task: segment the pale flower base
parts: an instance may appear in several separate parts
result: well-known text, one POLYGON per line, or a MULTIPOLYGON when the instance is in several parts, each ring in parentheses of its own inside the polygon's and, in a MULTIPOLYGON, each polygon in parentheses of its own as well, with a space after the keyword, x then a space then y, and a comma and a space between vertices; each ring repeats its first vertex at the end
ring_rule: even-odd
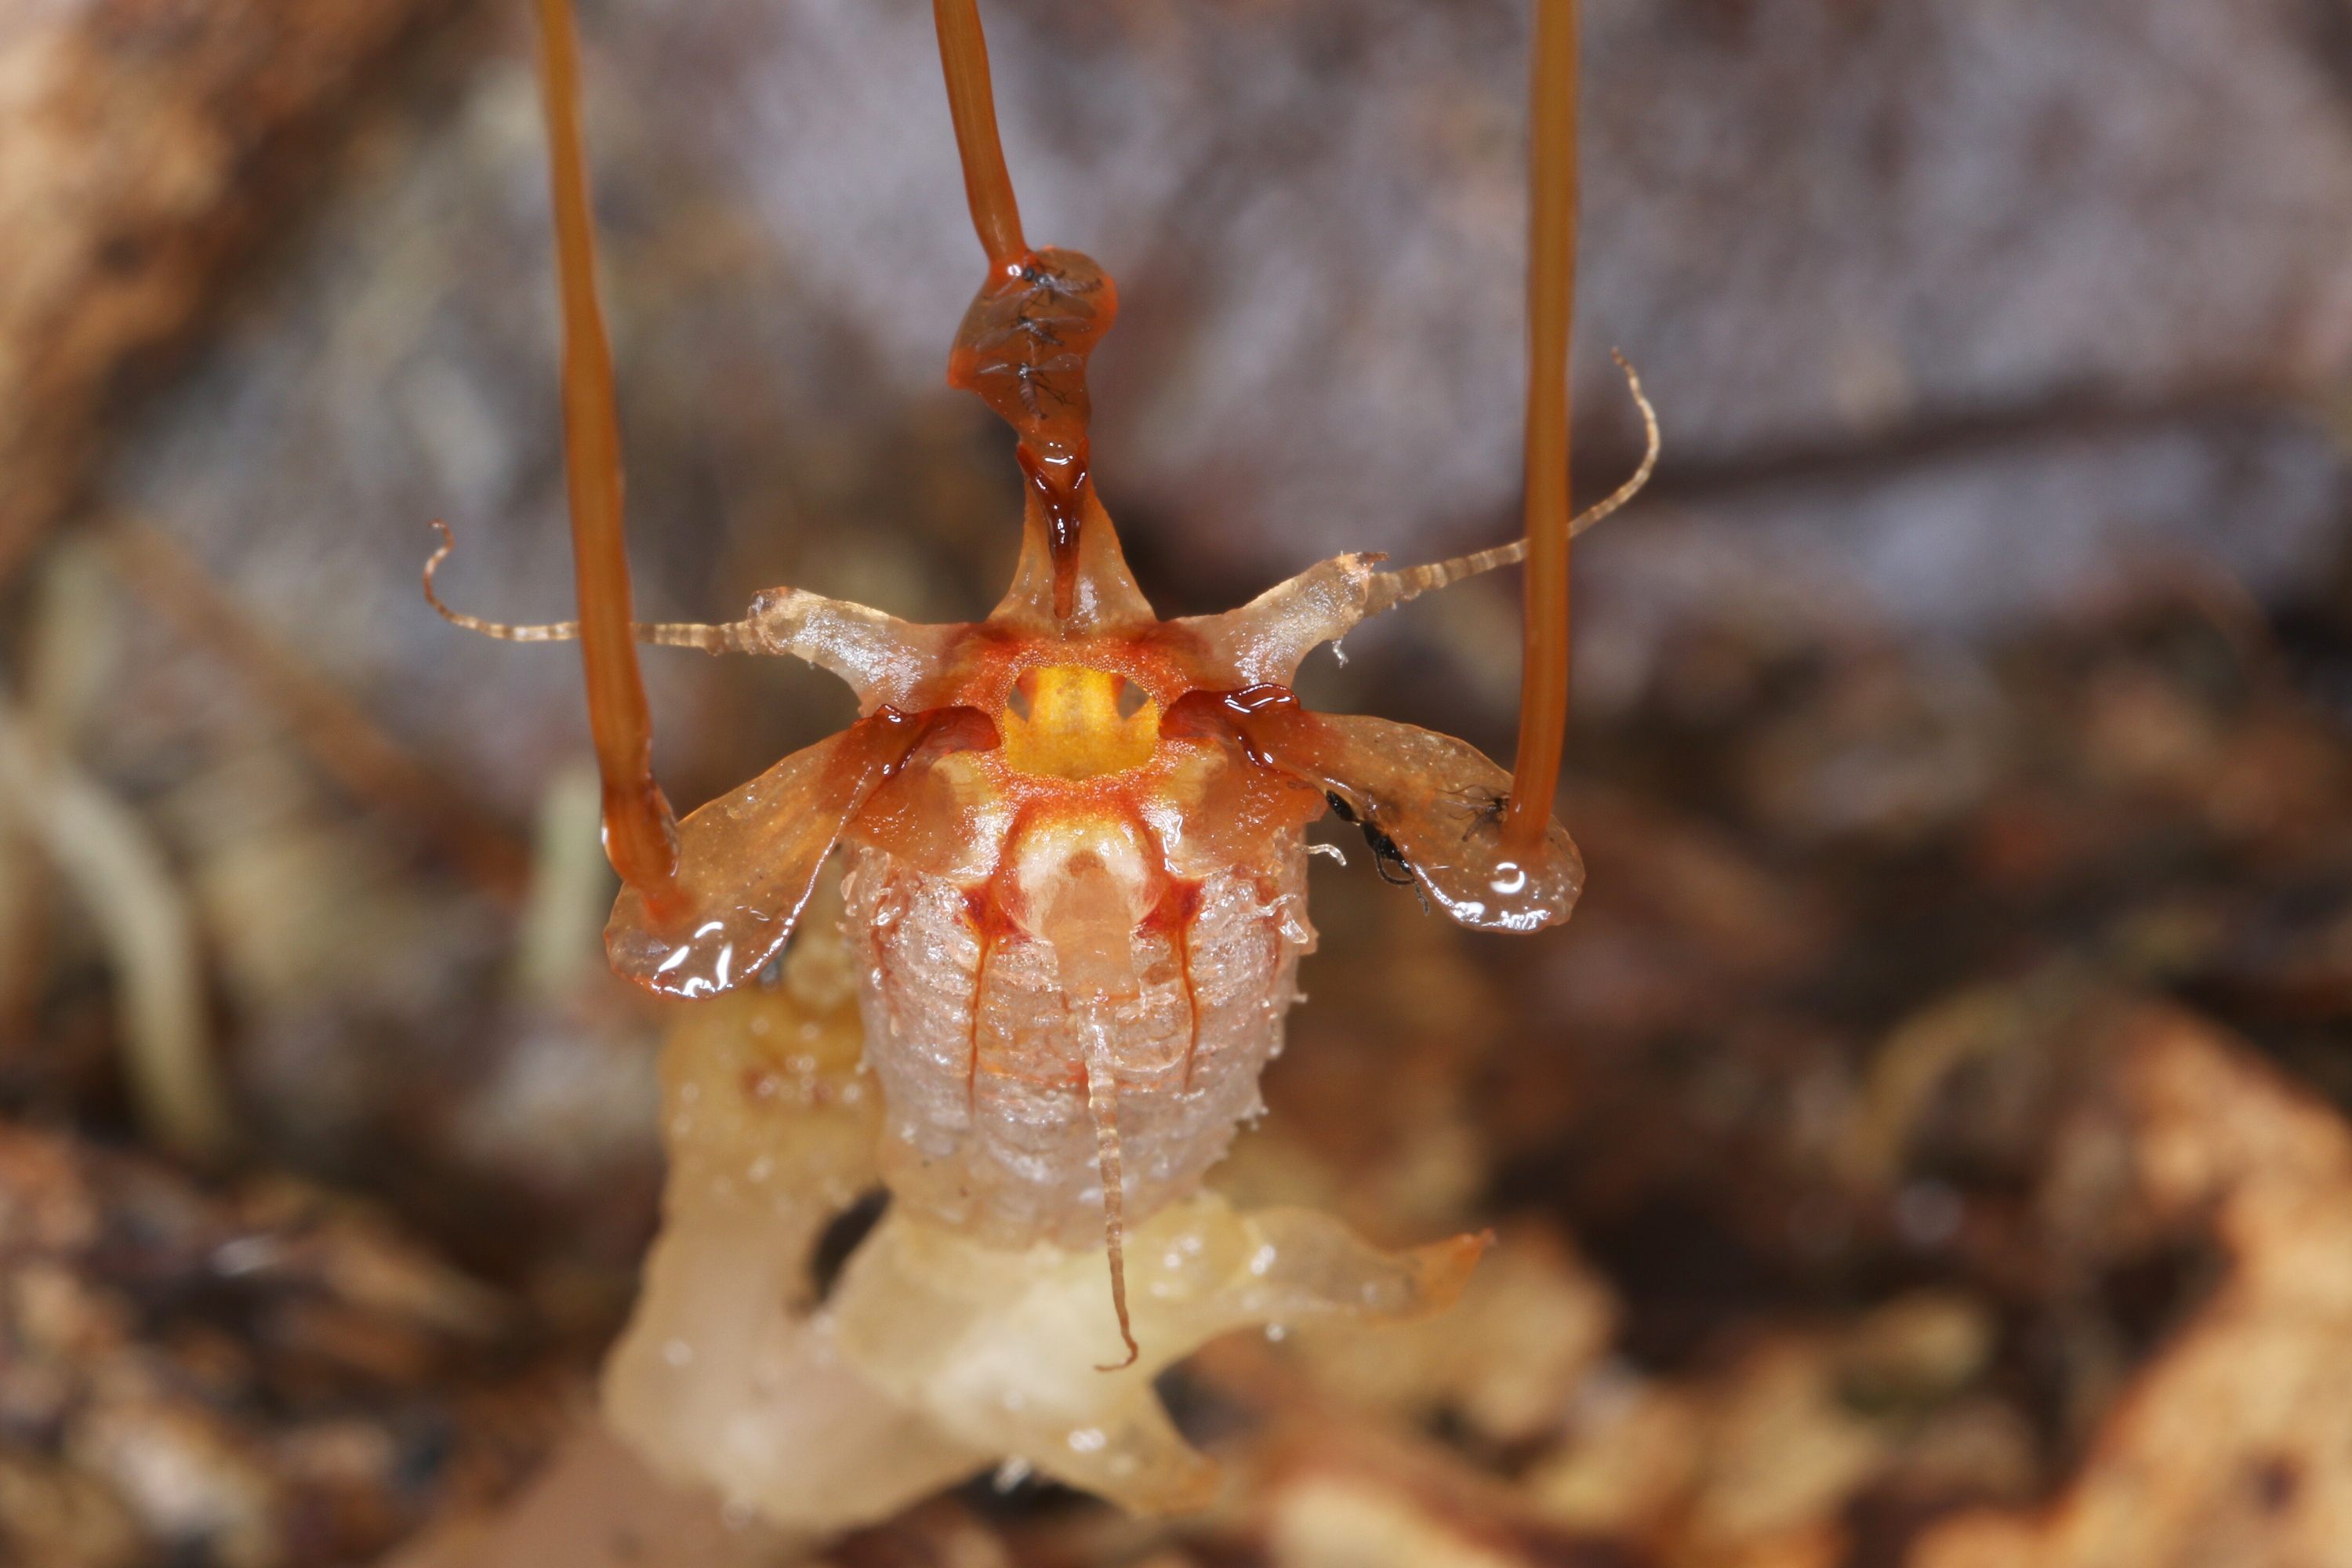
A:
POLYGON ((1139 1362, 1117 1373, 1096 1370, 1122 1358, 1100 1249, 1001 1251, 893 1209, 856 1250, 826 1299, 818 1301, 811 1264, 824 1229, 874 1184, 880 1106, 858 1063, 859 1035, 845 957, 835 945, 803 941, 782 987, 700 1005, 680 1016, 662 1063, 672 1173, 638 1310, 604 1374, 604 1413, 614 1431, 665 1477, 715 1490, 730 1506, 791 1531, 826 1531, 867 1523, 971 1474, 1014 1464, 1144 1513, 1202 1507, 1215 1492, 1216 1468, 1174 1431, 1151 1379, 1213 1337, 1246 1327, 1402 1321, 1444 1310, 1459 1292, 1485 1244, 1468 1237, 1395 1255, 1375 1250, 1328 1215, 1287 1208, 1244 1215, 1207 1193, 1166 1208, 1129 1234, 1127 1263, 1139 1362))

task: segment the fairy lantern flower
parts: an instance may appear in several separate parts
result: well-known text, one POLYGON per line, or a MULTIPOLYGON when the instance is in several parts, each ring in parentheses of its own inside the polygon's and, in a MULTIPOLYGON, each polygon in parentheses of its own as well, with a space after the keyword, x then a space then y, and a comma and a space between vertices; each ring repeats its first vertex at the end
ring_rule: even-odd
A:
MULTIPOLYGON (((629 626, 639 641, 803 658, 847 682, 860 718, 671 826, 646 765, 643 697, 627 648, 610 386, 590 284, 584 191, 569 111, 568 55, 550 51, 567 304, 575 517, 585 611, 598 608, 591 569, 607 573, 604 623, 586 619, 591 689, 635 698, 592 708, 606 776, 608 842, 626 880, 605 935, 612 967, 654 994, 706 998, 757 977, 777 958, 835 851, 846 852, 846 924, 860 948, 866 1054, 888 1102, 883 1171, 898 1202, 961 1233, 1000 1247, 1107 1245, 1124 1337, 1123 1226, 1193 1193, 1257 1098, 1314 935, 1306 910, 1306 826, 1328 809, 1360 829, 1378 868, 1466 928, 1528 933, 1567 918, 1584 880, 1578 850, 1541 798, 1512 810, 1512 775, 1461 740, 1377 717, 1308 711, 1290 689, 1303 658, 1368 617, 1436 587, 1525 558, 1525 542, 1400 572, 1369 553, 1331 558, 1224 614, 1160 620, 1134 580, 1090 473, 1087 363, 1118 311, 1114 282, 1087 256, 1024 242, 996 142, 976 16, 965 0, 939 7, 959 137, 990 272, 957 332, 949 374, 1013 426, 1025 492, 1022 545, 1011 588, 983 621, 929 626, 791 587, 761 593, 739 622, 629 626)), ((1630 500, 1655 460, 1657 426, 1627 366, 1652 441, 1628 485, 1567 527, 1570 534, 1630 500)), ((544 641, 581 635, 580 626, 509 627, 447 610, 445 616, 493 637, 544 641)))

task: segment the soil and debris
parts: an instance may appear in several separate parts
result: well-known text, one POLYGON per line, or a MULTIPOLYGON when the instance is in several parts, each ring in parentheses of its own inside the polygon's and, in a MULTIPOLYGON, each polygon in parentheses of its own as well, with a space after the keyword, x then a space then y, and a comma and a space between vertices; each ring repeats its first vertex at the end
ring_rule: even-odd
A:
MULTIPOLYGON (((656 1219, 658 1010, 602 972, 594 792, 572 655, 462 640, 416 600, 432 517, 458 527, 450 595, 509 619, 561 614, 567 595, 550 253, 524 6, 46 0, 1 23, 0 417, 0 1565, 283 1568, 454 1562, 526 1498, 579 1563, 1095 1568, 2295 1568, 2352 1560, 2352 23, 2309 0, 2098 0, 2051 11, 1771 0, 1591 0, 1579 471, 1597 492, 1634 450, 1605 349, 1639 363, 1667 427, 1657 489, 1579 547, 1580 704, 1564 809, 1591 877, 1570 927, 1527 942, 1464 936, 1353 862, 1315 865, 1316 954, 1261 1122, 1217 1178, 1239 1202, 1313 1204, 1392 1247, 1490 1226, 1499 1240, 1450 1317, 1385 1334, 1276 1332, 1219 1342, 1163 1379, 1171 1407, 1229 1479, 1209 1512, 1147 1523, 1007 1470, 840 1542, 791 1547, 652 1480, 592 1427, 592 1389, 656 1219)), ((1099 476, 1147 587, 1170 612, 1223 606, 1339 548, 1433 558, 1514 526, 1523 5, 1291 0, 1192 6, 989 0, 1009 151, 1034 235, 1087 248, 1119 278, 1124 316, 1101 354, 1099 476)), ((984 609, 1008 567, 1016 480, 1001 437, 940 372, 975 267, 921 4, 583 1, 642 604, 649 616, 722 618, 785 581, 937 619, 984 609)), ((1510 583, 1419 603, 1310 668, 1309 700, 1446 728, 1506 756, 1517 660, 1510 583)), ((683 805, 838 725, 841 699, 805 670, 655 656, 662 773, 683 805)))

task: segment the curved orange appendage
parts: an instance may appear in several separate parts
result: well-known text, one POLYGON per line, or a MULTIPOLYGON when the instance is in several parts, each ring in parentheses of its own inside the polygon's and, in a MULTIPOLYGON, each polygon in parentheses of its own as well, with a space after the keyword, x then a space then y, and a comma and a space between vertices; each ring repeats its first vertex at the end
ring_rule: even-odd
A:
POLYGON ((631 589, 623 534, 623 480, 611 354, 596 295, 593 221, 578 108, 578 52, 568 0, 538 0, 544 71, 544 96, 563 323, 564 357, 562 381, 567 468, 582 646, 592 731, 602 783, 606 855, 628 888, 667 916, 683 909, 674 880, 679 853, 674 812, 654 779, 651 757, 651 721, 635 651, 631 589))
POLYGON ((632 885, 620 894, 606 931, 607 956, 615 972, 659 994, 692 1000, 721 993, 754 975, 782 948, 814 887, 822 867, 850 820, 887 778, 953 751, 993 748, 999 742, 993 722, 971 708, 952 708, 911 717, 887 708, 783 760, 748 784, 697 810, 678 825, 679 859, 675 886, 683 912, 668 918, 632 885))
POLYGON ((1024 239, 995 119, 986 47, 975 0, 934 0, 935 23, 972 219, 991 268, 960 329, 950 360, 950 384, 977 393, 1020 437, 1017 455, 1045 530, 1051 567, 1051 610, 1054 620, 1070 621, 1079 605, 1083 539, 1090 524, 1108 529, 1091 498, 1087 360, 1117 316, 1117 292, 1112 281, 1090 258, 1057 247, 1034 251, 1024 239))
POLYGON ((975 0, 934 0, 934 19, 973 223, 993 270, 1016 270, 1027 248, 997 127, 986 46, 975 0))
POLYGON ((1548 833, 1564 746, 1570 687, 1570 351, 1574 306, 1578 194, 1577 127, 1578 24, 1576 0, 1537 0, 1531 103, 1530 210, 1528 297, 1529 370, 1525 433, 1525 511, 1527 554, 1521 705, 1515 765, 1507 808, 1506 838, 1523 852, 1535 853, 1548 833))
POLYGON ((1580 856, 1566 830, 1550 819, 1532 848, 1512 843, 1505 828, 1511 776, 1464 741, 1369 716, 1310 713, 1284 688, 1262 687, 1237 693, 1192 692, 1172 705, 1162 723, 1170 736, 1223 735, 1244 749, 1253 761, 1299 778, 1323 791, 1340 816, 1363 830, 1384 876, 1391 868, 1412 880, 1455 922, 1477 930, 1527 932, 1566 920, 1581 890, 1585 874, 1580 856))
POLYGON ((966 312, 950 356, 950 384, 976 393, 1018 436, 1016 457, 1032 494, 1033 512, 1042 521, 1051 569, 1051 608, 1054 620, 1068 621, 1076 610, 1085 533, 1108 527, 1093 500, 1088 428, 1092 411, 1087 373, 1088 357, 1117 319, 1116 284, 1092 259, 1077 252, 1051 248, 1024 254, 1010 273, 992 273, 966 312))

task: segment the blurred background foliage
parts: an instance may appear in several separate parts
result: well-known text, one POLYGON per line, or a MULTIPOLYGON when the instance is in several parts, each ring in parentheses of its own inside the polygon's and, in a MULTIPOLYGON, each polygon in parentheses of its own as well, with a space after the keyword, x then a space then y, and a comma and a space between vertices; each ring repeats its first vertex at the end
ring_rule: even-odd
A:
MULTIPOLYGON (((1496 1222, 1506 1240, 1457 1323, 1419 1342, 1222 1349, 1179 1387, 1190 1426, 1235 1467, 1234 1500, 1208 1520, 1146 1529, 1032 1487, 978 1488, 832 1551, 846 1563, 2308 1564, 2352 1555, 2352 614, 2346 437, 2352 356, 2352 16, 2338 0, 1594 0, 1588 5, 1578 471, 1597 495, 1637 454, 1607 349, 1639 363, 1666 425, 1658 484, 1579 551, 1578 705, 1564 816, 1589 854, 1592 891, 1570 929, 1525 942, 1465 939, 1357 867, 1317 871, 1322 949, 1234 1190, 1329 1204, 1384 1241, 1496 1222)), ((57 1565, 356 1563, 500 1500, 559 1439, 628 1300, 657 1184, 652 1009, 600 973, 603 872, 573 655, 466 638, 417 599, 430 518, 458 529, 450 597, 509 620, 568 614, 551 247, 527 16, 481 0, 10 0, 0 19, 0 1561, 57 1565)), ((1120 281, 1121 321, 1097 360, 1100 486, 1163 614, 1222 607, 1341 549, 1425 559, 1507 535, 1517 505, 1525 15, 1516 0, 992 0, 999 107, 1031 234, 1093 253, 1120 281)), ((583 0, 593 141, 643 614, 721 620, 783 582, 941 620, 982 613, 1009 574, 1018 490, 1002 428, 943 381, 945 348, 977 275, 925 6, 914 0, 583 0)), ((1442 726, 1508 755, 1517 584, 1481 581, 1365 628, 1306 677, 1312 701, 1442 726)), ((805 668, 649 655, 663 776, 684 806, 840 724, 847 697, 805 668)))

